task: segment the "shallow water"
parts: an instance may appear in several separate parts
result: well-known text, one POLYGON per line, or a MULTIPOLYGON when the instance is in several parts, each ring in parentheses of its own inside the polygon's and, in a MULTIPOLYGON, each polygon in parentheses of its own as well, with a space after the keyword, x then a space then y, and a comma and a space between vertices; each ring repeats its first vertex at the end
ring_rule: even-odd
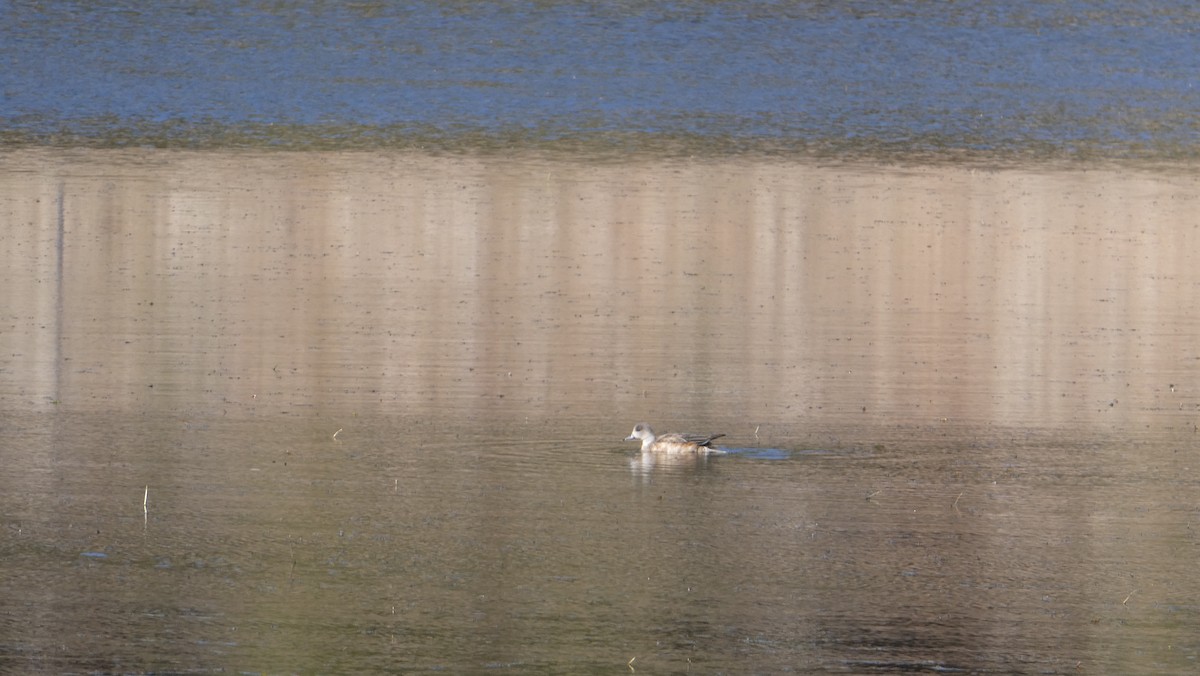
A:
POLYGON ((0 159, 0 294, 0 423, 3 432, 0 669, 19 672, 116 671, 766 672, 1194 672, 1200 645, 1200 585, 1196 585, 1197 293, 1197 179, 1175 172, 831 167, 775 162, 477 160, 369 153, 288 154, 26 151, 0 159), (730 453, 693 462, 643 458, 623 438, 640 419, 667 430, 724 432, 730 453))

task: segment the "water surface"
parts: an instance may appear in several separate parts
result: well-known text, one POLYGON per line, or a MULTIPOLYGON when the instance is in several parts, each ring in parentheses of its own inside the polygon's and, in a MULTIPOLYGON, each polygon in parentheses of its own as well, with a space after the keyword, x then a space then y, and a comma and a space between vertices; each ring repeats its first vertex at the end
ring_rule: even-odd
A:
POLYGON ((774 160, 573 162, 537 157, 468 159, 392 153, 217 153, 14 151, 0 160, 0 298, 0 429, 3 433, 0 558, 0 665, 13 672, 287 671, 747 673, 816 672, 1193 673, 1200 648, 1200 587, 1195 583, 1198 407, 1196 177, 1173 171, 827 167, 774 160), (725 432, 729 455, 682 463, 643 458, 621 439, 642 419, 664 430, 725 432))
POLYGON ((1027 158, 1197 159, 1200 57, 1194 46, 1198 12, 1192 3, 1063 2, 823 3, 782 1, 558 2, 267 3, 243 0, 209 3, 82 3, 61 1, 0 4, 0 139, 18 143, 298 148, 399 147, 501 152, 530 146, 612 152, 651 147, 682 154, 735 154, 750 149, 811 155, 901 158, 973 155, 1027 158))

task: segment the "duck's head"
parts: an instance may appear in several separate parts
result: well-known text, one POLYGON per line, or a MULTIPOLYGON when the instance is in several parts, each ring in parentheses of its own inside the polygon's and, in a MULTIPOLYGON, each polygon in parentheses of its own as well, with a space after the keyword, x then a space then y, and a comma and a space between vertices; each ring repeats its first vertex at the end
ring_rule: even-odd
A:
POLYGON ((639 423, 635 425, 630 436, 624 440, 628 441, 640 440, 646 442, 653 443, 655 436, 650 426, 645 423, 639 423))

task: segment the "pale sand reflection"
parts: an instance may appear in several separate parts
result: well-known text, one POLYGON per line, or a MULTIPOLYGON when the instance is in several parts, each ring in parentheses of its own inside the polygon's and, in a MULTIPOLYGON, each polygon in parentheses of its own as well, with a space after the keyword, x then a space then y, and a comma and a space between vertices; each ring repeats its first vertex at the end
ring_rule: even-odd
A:
POLYGON ((283 154, 19 151, 0 160, 4 305, 0 398, 6 406, 266 414, 312 410, 516 417, 813 419, 946 420, 1047 425, 1093 423, 1128 425, 1153 412, 1197 410, 1198 318, 1193 311, 1200 282, 1197 178, 1163 171, 984 171, 955 167, 894 170, 818 167, 770 161, 592 163, 527 159, 473 159, 355 153, 283 154))

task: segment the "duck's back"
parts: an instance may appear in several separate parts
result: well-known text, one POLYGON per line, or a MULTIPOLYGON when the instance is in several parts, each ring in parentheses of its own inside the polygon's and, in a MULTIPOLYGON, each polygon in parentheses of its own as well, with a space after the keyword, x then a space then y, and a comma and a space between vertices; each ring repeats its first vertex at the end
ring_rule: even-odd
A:
POLYGON ((676 444, 686 446, 710 447, 711 442, 726 435, 722 434, 702 435, 674 433, 669 433, 656 438, 656 443, 661 443, 676 444))

